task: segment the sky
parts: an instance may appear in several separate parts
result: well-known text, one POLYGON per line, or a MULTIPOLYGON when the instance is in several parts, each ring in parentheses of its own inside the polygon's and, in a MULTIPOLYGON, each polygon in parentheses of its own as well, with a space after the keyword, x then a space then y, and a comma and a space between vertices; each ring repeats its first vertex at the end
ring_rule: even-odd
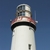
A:
POLYGON ((36 17, 38 21, 38 24, 36 24, 35 39, 36 43, 36 50, 50 50, 50 0, 0 0, 0 50, 10 50, 11 46, 12 35, 11 26, 10 19, 14 19, 16 16, 15 15, 16 11, 16 7, 20 4, 24 4, 22 3, 30 5, 32 13, 32 18, 35 19, 34 12, 35 10, 36 12, 36 17))

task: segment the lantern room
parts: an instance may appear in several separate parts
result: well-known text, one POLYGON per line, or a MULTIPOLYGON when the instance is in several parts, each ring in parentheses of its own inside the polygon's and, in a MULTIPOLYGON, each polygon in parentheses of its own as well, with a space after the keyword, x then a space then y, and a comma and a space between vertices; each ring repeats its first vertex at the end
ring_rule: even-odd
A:
POLYGON ((16 17, 21 16, 25 16, 23 17, 27 16, 25 17, 31 17, 31 9, 29 5, 25 4, 21 4, 17 6, 16 11, 16 17))

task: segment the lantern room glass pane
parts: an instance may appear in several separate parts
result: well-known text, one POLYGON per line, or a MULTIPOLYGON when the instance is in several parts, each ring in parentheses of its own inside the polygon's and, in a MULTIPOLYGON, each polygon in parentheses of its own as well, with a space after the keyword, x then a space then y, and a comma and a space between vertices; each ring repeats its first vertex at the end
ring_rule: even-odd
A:
POLYGON ((25 16, 25 12, 22 12, 22 16, 25 16))
POLYGON ((23 11, 24 12, 20 12, 19 11, 18 16, 25 16, 25 12, 23 11))
POLYGON ((18 15, 19 16, 20 16, 19 12, 18 15))
POLYGON ((25 10, 25 5, 23 5, 22 8, 22 10, 25 10))
POLYGON ((18 11, 23 10, 25 10, 25 5, 20 6, 18 7, 18 11))
POLYGON ((20 6, 19 8, 18 6, 18 11, 22 10, 22 6, 20 6))

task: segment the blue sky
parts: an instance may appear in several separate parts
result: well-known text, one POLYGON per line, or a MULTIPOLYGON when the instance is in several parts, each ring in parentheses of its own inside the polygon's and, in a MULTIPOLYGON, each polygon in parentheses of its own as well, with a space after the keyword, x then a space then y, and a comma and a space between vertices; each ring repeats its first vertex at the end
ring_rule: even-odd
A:
POLYGON ((35 9, 36 11, 36 15, 37 19, 39 22, 36 26, 37 28, 35 33, 36 45, 36 49, 39 50, 50 50, 50 0, 0 0, 0 50, 10 50, 11 44, 12 32, 10 27, 11 27, 10 19, 14 19, 16 16, 15 17, 16 9, 16 8, 19 4, 24 3, 30 5, 32 10, 32 18, 35 19, 34 14, 35 9))

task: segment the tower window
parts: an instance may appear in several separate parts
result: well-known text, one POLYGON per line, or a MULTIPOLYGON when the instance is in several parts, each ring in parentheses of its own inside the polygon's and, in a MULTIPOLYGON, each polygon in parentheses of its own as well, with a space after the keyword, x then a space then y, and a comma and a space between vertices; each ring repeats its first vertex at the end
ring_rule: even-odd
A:
POLYGON ((30 50, 31 50, 31 44, 28 45, 29 49, 30 50))

